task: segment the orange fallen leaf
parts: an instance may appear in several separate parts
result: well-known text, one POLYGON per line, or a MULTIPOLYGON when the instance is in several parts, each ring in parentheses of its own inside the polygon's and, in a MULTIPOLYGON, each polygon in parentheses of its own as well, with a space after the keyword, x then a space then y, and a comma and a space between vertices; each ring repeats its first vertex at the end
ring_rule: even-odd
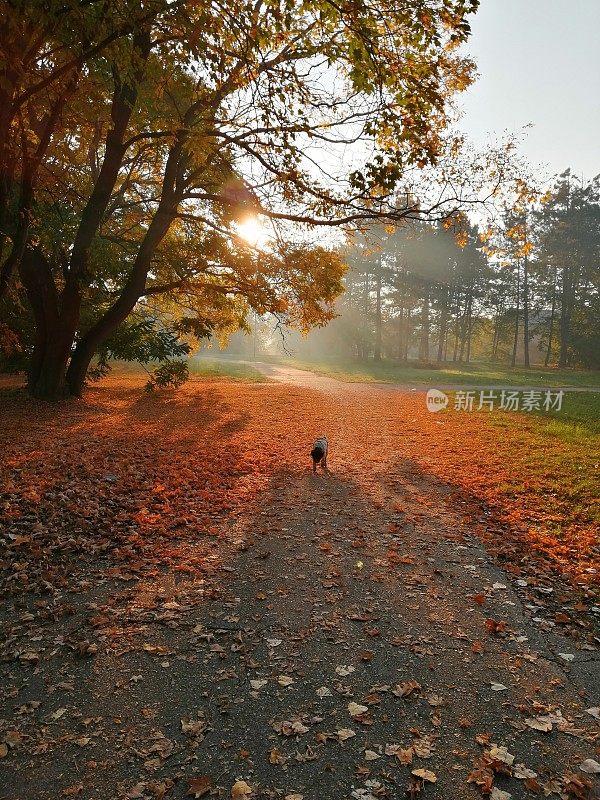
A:
POLYGON ((437 781, 437 777, 435 773, 431 771, 424 769, 412 769, 412 775, 421 779, 427 782, 434 783, 437 781))
POLYGON ((188 779, 188 790, 186 794, 194 797, 195 798, 200 798, 208 794, 211 788, 211 779, 207 776, 200 776, 202 777, 188 779))

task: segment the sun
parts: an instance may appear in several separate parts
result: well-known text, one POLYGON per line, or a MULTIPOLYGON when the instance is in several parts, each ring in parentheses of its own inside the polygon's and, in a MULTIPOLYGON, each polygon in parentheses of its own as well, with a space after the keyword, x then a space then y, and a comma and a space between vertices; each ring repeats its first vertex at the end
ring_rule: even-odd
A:
POLYGON ((264 226, 258 217, 254 216, 247 216, 244 220, 237 224, 237 234, 253 247, 263 247, 269 237, 264 226))

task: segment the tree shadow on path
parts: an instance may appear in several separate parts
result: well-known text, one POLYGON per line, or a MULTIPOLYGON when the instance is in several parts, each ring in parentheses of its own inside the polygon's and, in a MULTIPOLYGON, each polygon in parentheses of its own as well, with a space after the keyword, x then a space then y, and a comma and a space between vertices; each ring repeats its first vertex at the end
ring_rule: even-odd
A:
POLYGON ((574 796, 585 791, 573 781, 585 778, 576 765, 593 755, 593 721, 531 625, 509 582, 454 515, 440 513, 438 503, 424 503, 423 486, 407 460, 393 495, 374 475, 367 484, 356 473, 321 475, 285 468, 275 473, 254 514, 240 517, 229 529, 230 555, 222 560, 219 580, 203 586, 205 603, 190 609, 176 585, 168 595, 157 586, 148 612, 141 616, 135 650, 99 652, 82 682, 79 699, 51 724, 48 749, 12 773, 4 793, 20 785, 24 798, 51 798, 70 790, 79 797, 227 797, 236 779, 248 782, 258 799, 301 795, 307 800, 394 798, 421 792, 432 798, 476 798, 492 784, 518 798, 529 797, 519 765, 538 774, 528 779, 574 796), (75 729, 85 744, 63 737, 75 729))

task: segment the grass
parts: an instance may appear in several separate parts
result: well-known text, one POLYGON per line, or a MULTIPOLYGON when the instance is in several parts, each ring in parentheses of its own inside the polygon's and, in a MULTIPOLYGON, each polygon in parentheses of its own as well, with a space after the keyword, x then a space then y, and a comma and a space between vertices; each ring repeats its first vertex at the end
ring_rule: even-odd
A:
MULTIPOLYGON (((528 481, 531 477, 538 478, 539 487, 538 492, 545 497, 551 508, 562 501, 568 510, 564 516, 587 518, 593 524, 600 525, 600 394, 566 392, 560 411, 536 412, 526 415, 507 412, 492 412, 489 416, 490 425, 509 437, 519 440, 526 428, 530 448, 525 462, 515 471, 523 476, 522 481, 528 481)), ((521 481, 515 476, 517 485, 521 481)))
POLYGON ((562 410, 536 415, 544 417, 545 423, 542 429, 544 433, 561 439, 566 442, 572 442, 591 437, 600 437, 600 394, 590 393, 572 393, 565 393, 562 410))
MULTIPOLYGON (((191 358, 188 364, 191 378, 205 378, 211 380, 227 380, 257 382, 269 382, 265 376, 249 364, 225 358, 201 357, 196 356, 191 358)), ((117 375, 125 374, 130 375, 147 375, 147 370, 153 369, 151 364, 144 366, 136 362, 120 362, 115 362, 112 374, 117 375)))
MULTIPOLYGON (((549 436, 560 439, 566 443, 580 443, 587 438, 595 447, 600 447, 600 392, 573 392, 565 391, 560 410, 524 412, 520 414, 510 411, 495 410, 491 413, 484 410, 470 413, 486 414, 495 427, 509 430, 513 430, 517 433, 524 420, 534 421, 533 427, 540 436, 545 437, 549 436)), ((448 410, 444 413, 452 413, 456 392, 449 392, 450 401, 448 410)), ((476 393, 474 409, 478 402, 476 393)))
POLYGON ((361 363, 355 361, 326 359, 318 360, 286 359, 285 363, 295 367, 308 370, 349 382, 384 382, 445 387, 451 385, 477 385, 482 387, 503 385, 559 387, 558 386, 600 388, 600 371, 570 370, 562 370, 539 367, 527 369, 520 367, 511 368, 505 365, 479 363, 467 364, 446 364, 438 368, 434 366, 421 367, 413 365, 403 365, 388 361, 361 363))
POLYGON ((255 382, 268 382, 268 380, 264 375, 249 364, 225 359, 221 359, 205 357, 193 359, 189 362, 190 375, 194 377, 201 377, 211 379, 222 379, 255 382))

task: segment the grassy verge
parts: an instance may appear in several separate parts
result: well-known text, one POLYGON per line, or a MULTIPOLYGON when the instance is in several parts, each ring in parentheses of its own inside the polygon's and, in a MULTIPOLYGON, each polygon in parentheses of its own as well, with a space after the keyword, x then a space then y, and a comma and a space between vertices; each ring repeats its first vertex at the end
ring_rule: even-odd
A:
MULTIPOLYGON (((533 570, 551 573, 556 570, 590 592, 596 606, 600 585, 597 568, 600 555, 600 394, 571 392, 564 395, 562 410, 549 412, 475 411, 454 411, 453 392, 447 410, 434 414, 415 408, 414 417, 426 434, 420 436, 417 460, 444 481, 461 487, 466 493, 466 500, 472 499, 474 520, 478 518, 481 500, 492 512, 490 523, 477 526, 477 533, 501 559, 504 567, 515 574, 530 576, 533 570), (494 519, 510 524, 510 532, 496 528, 494 519)), ((409 395, 398 393, 399 400, 409 395)), ((415 404, 419 398, 413 394, 415 404)))
POLYGON ((403 365, 385 361, 362 363, 340 360, 321 360, 317 361, 294 359, 286 359, 285 363, 301 369, 306 369, 325 375, 349 382, 386 382, 406 384, 437 386, 442 388, 446 385, 474 385, 483 386, 511 385, 556 387, 560 386, 600 388, 600 371, 563 370, 534 367, 527 369, 520 367, 513 368, 503 365, 478 363, 466 365, 462 364, 446 364, 438 368, 431 366, 421 368, 413 365, 403 365))
POLYGON ((191 360, 189 367, 191 376, 205 378, 257 382, 266 382, 269 380, 265 376, 249 364, 233 361, 226 359, 201 358, 191 360))
POLYGON ((592 526, 600 526, 600 394, 565 393, 561 411, 535 412, 527 415, 497 412, 489 414, 490 425, 505 439, 521 440, 524 435, 529 447, 522 448, 512 467, 514 477, 511 481, 513 492, 526 488, 545 501, 550 512, 559 512, 555 531, 558 535, 564 525, 588 522, 592 526))

